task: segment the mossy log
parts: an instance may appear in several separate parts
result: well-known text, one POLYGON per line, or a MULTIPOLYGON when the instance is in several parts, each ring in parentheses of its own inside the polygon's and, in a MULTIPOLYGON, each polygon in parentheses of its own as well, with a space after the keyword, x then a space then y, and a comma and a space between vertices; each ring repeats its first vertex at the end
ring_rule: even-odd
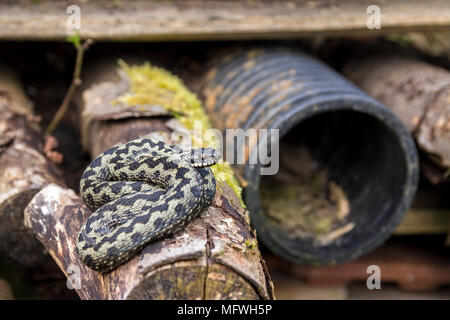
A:
MULTIPOLYGON (((271 299, 273 295, 271 282, 258 248, 254 232, 249 227, 248 212, 241 207, 239 199, 230 187, 225 184, 217 194, 211 206, 189 224, 185 230, 163 240, 149 244, 137 256, 110 273, 100 274, 84 266, 78 258, 76 251, 76 236, 82 224, 91 213, 74 191, 53 185, 48 186, 36 195, 26 210, 26 220, 44 246, 68 278, 79 295, 83 299, 271 299)), ((174 120, 164 108, 157 106, 140 106, 133 108, 120 105, 111 106, 111 102, 129 89, 129 84, 124 74, 119 78, 95 82, 116 68, 116 64, 105 64, 102 73, 88 74, 84 83, 95 83, 83 93, 80 106, 83 144, 93 158, 111 146, 148 134, 157 132, 161 133, 172 131, 174 120)))
POLYGON ((450 160, 450 72, 441 67, 432 65, 410 56, 390 52, 371 55, 349 61, 343 69, 344 74, 364 90, 390 108, 403 122, 413 135, 419 147, 427 156, 422 159, 422 171, 429 181, 434 184, 449 180, 450 160))
POLYGON ((43 262, 46 256, 41 245, 35 238, 32 232, 24 226, 24 217, 23 213, 25 208, 36 193, 45 186, 51 183, 63 184, 56 168, 42 153, 44 145, 41 133, 37 124, 38 119, 33 113, 31 106, 15 73, 4 66, 0 66, 0 250, 8 257, 24 265, 34 265, 43 262))

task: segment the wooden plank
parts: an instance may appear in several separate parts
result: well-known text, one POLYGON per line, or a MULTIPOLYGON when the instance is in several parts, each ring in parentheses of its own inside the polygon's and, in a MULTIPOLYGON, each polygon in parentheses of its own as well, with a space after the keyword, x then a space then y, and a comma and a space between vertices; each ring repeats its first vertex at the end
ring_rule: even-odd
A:
POLYGON ((264 258, 271 274, 278 272, 290 277, 300 279, 312 285, 333 286, 341 286, 350 283, 357 283, 366 284, 369 274, 367 270, 368 266, 375 265, 381 269, 381 288, 390 283, 396 283, 404 290, 431 290, 450 285, 450 258, 445 250, 425 245, 416 245, 408 242, 392 240, 368 254, 363 256, 356 260, 341 264, 318 267, 288 262, 270 253, 265 254, 264 258))
POLYGON ((450 204, 448 196, 450 190, 450 186, 444 184, 436 186, 428 184, 422 184, 419 189, 414 199, 413 204, 409 211, 407 212, 394 234, 399 235, 437 234, 447 234, 450 230, 450 204))
POLYGON ((176 1, 101 1, 97 0, 87 1, 72 0, 68 1, 36 1, 22 0, 13 2, 4 0, 0 0, 0 40, 63 40, 70 32, 66 27, 67 14, 66 9, 68 5, 75 4, 81 7, 81 37, 97 40, 124 41, 197 40, 215 39, 278 38, 303 37, 321 34, 334 35, 351 34, 355 35, 376 36, 383 32, 429 30, 447 30, 450 26, 450 7, 447 0, 394 0, 390 1, 374 0, 367 1, 353 0, 344 1, 324 0, 298 1, 300 0, 284 1, 254 0, 250 1, 214 1, 198 0, 176 1), (379 5, 381 9, 381 30, 368 30, 366 26, 367 14, 367 6, 373 4, 379 5))
POLYGON ((368 290, 366 284, 356 283, 348 286, 348 299, 351 300, 450 300, 450 289, 446 288, 442 288, 437 290, 425 291, 406 291, 402 290, 393 284, 389 284, 383 285, 381 290, 368 290))
POLYGON ((348 299, 348 288, 344 285, 312 285, 307 283, 288 274, 280 272, 275 271, 270 274, 274 285, 276 298, 280 300, 343 300, 348 299))
POLYGON ((447 234, 450 229, 450 209, 417 209, 413 208, 407 212, 401 223, 397 228, 394 234, 397 235, 405 235, 428 234, 447 234))

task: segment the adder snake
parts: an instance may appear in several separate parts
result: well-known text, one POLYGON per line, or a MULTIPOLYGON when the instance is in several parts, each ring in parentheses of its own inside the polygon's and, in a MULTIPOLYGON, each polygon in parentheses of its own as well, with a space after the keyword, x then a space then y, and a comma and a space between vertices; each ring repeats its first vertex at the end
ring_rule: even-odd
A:
POLYGON ((214 175, 209 167, 218 161, 218 152, 210 148, 203 148, 186 151, 152 138, 142 138, 109 149, 92 161, 83 174, 80 183, 80 193, 83 200, 94 213, 88 218, 78 234, 77 250, 81 261, 89 267, 100 272, 111 271, 131 258, 148 243, 174 233, 185 226, 205 208, 210 205, 215 195, 216 185, 214 175))

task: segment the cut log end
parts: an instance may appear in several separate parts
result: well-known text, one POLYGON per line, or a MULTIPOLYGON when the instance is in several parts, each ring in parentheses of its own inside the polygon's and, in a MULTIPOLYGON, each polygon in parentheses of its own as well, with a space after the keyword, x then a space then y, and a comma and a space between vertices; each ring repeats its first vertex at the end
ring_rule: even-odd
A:
MULTIPOLYGON (((257 248, 249 248, 248 243, 254 239, 250 231, 243 228, 242 222, 235 222, 223 216, 223 209, 212 207, 199 218, 190 223, 185 230, 161 241, 150 244, 138 255, 125 264, 110 273, 100 274, 86 267, 79 259, 75 249, 77 231, 85 220, 91 213, 78 196, 71 190, 52 184, 43 189, 32 199, 25 212, 25 223, 34 233, 65 274, 80 296, 85 299, 267 299, 271 297, 265 286, 267 281, 257 248), (234 246, 225 242, 232 237, 235 242, 234 246), (208 224, 213 220, 219 223, 214 227, 208 224), (231 224, 229 230, 225 230, 227 224, 231 224)), ((221 198, 216 203, 225 201, 221 198)))

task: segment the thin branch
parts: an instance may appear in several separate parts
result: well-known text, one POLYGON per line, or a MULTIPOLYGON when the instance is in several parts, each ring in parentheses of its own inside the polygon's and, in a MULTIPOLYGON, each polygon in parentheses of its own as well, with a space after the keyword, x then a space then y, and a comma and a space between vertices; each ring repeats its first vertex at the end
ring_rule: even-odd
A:
POLYGON ((77 52, 75 67, 72 82, 58 110, 45 132, 46 135, 51 135, 61 120, 64 116, 77 89, 81 84, 81 73, 84 53, 89 47, 92 43, 92 39, 88 39, 82 44, 75 45, 77 52))

